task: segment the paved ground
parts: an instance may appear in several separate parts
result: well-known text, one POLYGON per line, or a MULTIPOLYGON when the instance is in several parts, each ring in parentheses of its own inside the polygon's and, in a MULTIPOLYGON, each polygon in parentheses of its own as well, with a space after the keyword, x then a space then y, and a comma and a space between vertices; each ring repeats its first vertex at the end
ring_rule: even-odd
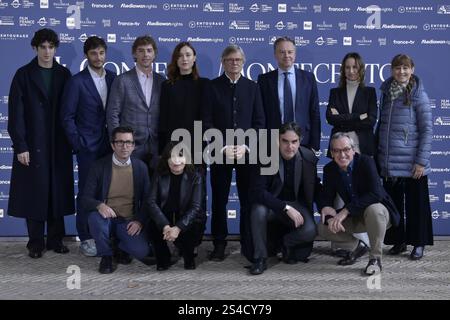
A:
POLYGON ((367 287, 367 278, 360 276, 360 270, 367 264, 367 255, 353 266, 344 267, 336 265, 337 259, 330 255, 329 242, 317 241, 310 262, 288 265, 280 262, 275 258, 269 259, 269 269, 261 276, 250 276, 244 267, 248 262, 239 255, 239 242, 230 242, 227 250, 229 254, 226 260, 220 263, 208 261, 206 257, 212 246, 211 241, 204 241, 199 250, 197 270, 185 271, 181 260, 166 272, 157 272, 154 266, 147 266, 135 260, 128 266, 119 265, 117 271, 110 275, 102 275, 97 272, 99 258, 87 258, 78 254, 78 242, 69 242, 70 254, 62 255, 47 251, 41 259, 33 260, 26 255, 25 242, 14 242, 0 241, 0 299, 162 299, 166 300, 179 299, 193 300, 198 299, 216 300, 229 299, 235 300, 246 299, 380 299, 450 299, 450 241, 435 241, 433 248, 426 248, 425 257, 420 261, 411 261, 407 259, 407 254, 395 257, 385 256, 383 263, 384 268, 381 278, 375 279, 371 282, 372 290, 367 287), (79 268, 81 276, 80 289, 68 289, 67 283, 77 286, 75 281, 67 281, 75 277, 67 268, 79 268), (382 289, 376 289, 379 283, 382 289))

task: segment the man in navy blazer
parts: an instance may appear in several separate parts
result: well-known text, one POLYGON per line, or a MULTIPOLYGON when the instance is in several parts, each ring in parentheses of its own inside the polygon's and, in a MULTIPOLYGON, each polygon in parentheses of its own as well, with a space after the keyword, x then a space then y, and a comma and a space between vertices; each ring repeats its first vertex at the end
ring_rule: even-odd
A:
MULTIPOLYGON (((78 196, 82 193, 90 167, 94 161, 111 152, 106 124, 106 116, 105 109, 108 96, 115 74, 103 67, 106 56, 107 46, 104 40, 96 36, 91 36, 84 42, 84 52, 88 64, 86 68, 72 77, 66 86, 62 100, 61 118, 62 124, 68 139, 77 158, 78 168, 78 196)), ((97 255, 95 244, 89 231, 87 213, 81 210, 79 200, 77 196, 77 206, 76 227, 81 242, 80 249, 81 253, 87 256, 93 256, 97 255)))
POLYGON ((261 91, 266 121, 268 129, 276 129, 280 128, 282 124, 293 121, 297 123, 302 130, 303 136, 302 145, 317 150, 320 148, 321 127, 318 93, 316 81, 312 73, 295 68, 294 64, 296 56, 296 49, 294 41, 287 37, 281 37, 276 40, 274 44, 275 57, 278 64, 278 69, 259 76, 258 81, 261 91), (290 91, 290 95, 286 94, 290 91))
POLYGON ((367 247, 360 241, 354 237, 353 233, 367 232, 370 244, 369 262, 363 271, 363 275, 371 275, 381 270, 382 245, 386 231, 389 227, 398 225, 400 216, 393 202, 382 186, 373 158, 354 152, 354 142, 347 133, 338 132, 331 137, 330 146, 333 160, 324 167, 322 200, 320 206, 322 221, 318 226, 319 235, 328 240, 339 242, 354 242, 355 250, 337 263, 341 265, 350 265, 355 263, 357 259, 367 251, 367 247), (333 204, 337 194, 344 202, 344 207, 334 209, 333 204))
MULTIPOLYGON (((257 84, 241 75, 242 69, 245 62, 245 56, 243 50, 238 45, 230 45, 222 52, 222 62, 225 71, 220 77, 213 79, 205 90, 203 117, 203 125, 205 129, 215 128, 221 131, 225 138, 226 129, 241 129, 245 131, 252 128, 257 130, 265 127, 265 120, 259 88, 257 84)), ((228 234, 226 207, 228 200, 233 169, 236 169, 236 182, 240 205, 240 229, 242 252, 245 256, 251 258, 251 247, 250 228, 247 222, 249 207, 248 201, 249 179, 249 164, 238 164, 234 162, 246 156, 246 152, 252 152, 247 145, 226 145, 222 150, 224 157, 230 159, 233 164, 211 164, 212 213, 212 222, 211 227, 214 240, 214 250, 209 258, 214 261, 222 261, 225 257, 226 238, 228 234)))

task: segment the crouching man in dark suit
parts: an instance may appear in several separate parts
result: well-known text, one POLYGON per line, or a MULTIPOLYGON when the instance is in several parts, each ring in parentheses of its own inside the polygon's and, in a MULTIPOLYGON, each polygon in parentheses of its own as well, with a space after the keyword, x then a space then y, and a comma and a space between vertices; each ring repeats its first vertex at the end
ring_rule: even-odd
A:
MULTIPOLYGON (((268 255, 267 231, 268 223, 272 222, 276 225, 278 233, 282 240, 281 246, 283 255, 283 261, 289 264, 295 264, 299 260, 296 253, 300 246, 305 245, 311 249, 313 241, 317 233, 313 213, 313 201, 319 198, 320 182, 317 176, 316 164, 318 160, 313 152, 309 149, 300 145, 302 136, 300 127, 295 122, 283 124, 279 131, 279 147, 280 155, 278 172, 273 175, 261 175, 259 168, 255 168, 251 179, 254 183, 250 191, 252 205, 251 216, 251 226, 254 249, 254 258, 249 274, 256 275, 262 274, 267 267, 266 262, 268 255)), ((307 263, 307 255, 300 259, 307 263)), ((270 241, 274 241, 272 236, 270 241)))
POLYGON ((131 263, 130 255, 139 260, 144 261, 150 250, 147 238, 143 229, 146 224, 149 215, 144 205, 149 194, 149 176, 146 164, 137 158, 129 158, 135 147, 133 129, 129 127, 118 127, 113 130, 111 144, 114 153, 98 160, 91 167, 82 196, 81 205, 86 212, 90 212, 88 220, 92 235, 95 240, 97 249, 97 255, 101 257, 99 272, 104 274, 113 272, 116 268, 113 262, 113 253, 116 258, 115 262, 125 264, 131 263), (111 237, 115 237, 119 241, 117 252, 113 252, 113 247, 111 243, 111 237))
POLYGON ((363 271, 363 275, 370 275, 381 272, 382 243, 387 229, 392 225, 398 225, 399 215, 392 201, 383 188, 373 159, 368 156, 355 153, 353 141, 348 134, 338 132, 331 137, 330 146, 333 160, 324 167, 322 200, 321 205, 322 222, 318 227, 319 235, 328 240, 339 242, 348 242, 353 241, 355 248, 349 255, 337 263, 341 265, 351 265, 369 249, 364 244, 351 234, 356 233, 367 232, 370 244, 369 263, 363 271), (333 209, 333 202, 337 194, 343 199, 344 207, 338 210, 333 209))

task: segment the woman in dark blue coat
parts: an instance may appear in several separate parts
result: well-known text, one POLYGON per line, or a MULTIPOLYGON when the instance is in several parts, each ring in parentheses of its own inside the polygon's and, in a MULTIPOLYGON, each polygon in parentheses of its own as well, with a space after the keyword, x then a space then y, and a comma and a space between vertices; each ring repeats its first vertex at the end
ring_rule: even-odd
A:
POLYGON ((431 172, 430 161, 432 134, 432 117, 430 103, 421 81, 414 73, 414 62, 408 55, 400 54, 393 58, 391 65, 392 71, 392 77, 388 78, 381 86, 380 119, 377 130, 378 136, 378 148, 377 161, 384 184, 385 189, 393 199, 401 216, 400 224, 397 228, 392 228, 386 233, 385 243, 395 245, 390 249, 389 254, 398 254, 406 250, 408 244, 414 247, 410 255, 411 259, 416 260, 422 258, 425 245, 433 245, 433 237, 431 211, 430 207, 427 175, 431 172))

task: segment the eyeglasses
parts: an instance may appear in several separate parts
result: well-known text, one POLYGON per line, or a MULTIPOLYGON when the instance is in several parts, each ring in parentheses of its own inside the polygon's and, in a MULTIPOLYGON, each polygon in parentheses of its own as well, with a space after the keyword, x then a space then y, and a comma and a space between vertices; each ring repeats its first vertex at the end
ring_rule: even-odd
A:
POLYGON ((342 149, 331 149, 331 152, 336 154, 340 154, 341 152, 345 152, 343 153, 347 154, 352 150, 354 149, 351 147, 346 147, 342 149))
POLYGON ((223 60, 225 61, 223 62, 230 63, 238 63, 238 64, 242 63, 243 59, 241 58, 227 58, 223 60))
POLYGON ((120 140, 116 140, 112 142, 117 146, 122 147, 124 146, 129 147, 134 146, 135 142, 136 141, 126 140, 127 141, 120 140))

